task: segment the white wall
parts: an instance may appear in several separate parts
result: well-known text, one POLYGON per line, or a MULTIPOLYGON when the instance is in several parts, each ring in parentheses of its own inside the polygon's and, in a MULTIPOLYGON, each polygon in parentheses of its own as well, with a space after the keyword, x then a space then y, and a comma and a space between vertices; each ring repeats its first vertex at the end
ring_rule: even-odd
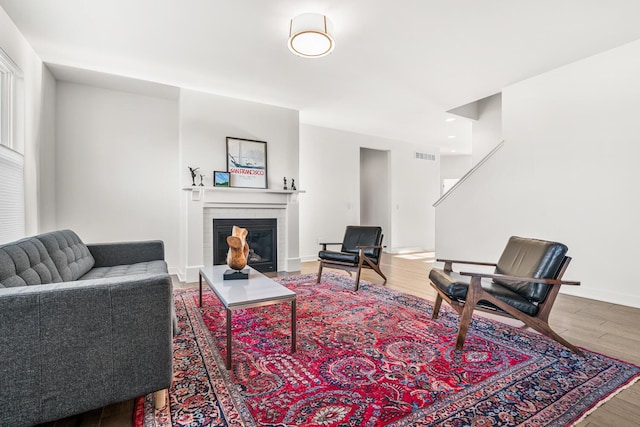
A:
POLYGON ((444 180, 449 179, 461 179, 472 167, 472 155, 442 155, 440 158, 440 186, 441 194, 443 194, 444 180))
POLYGON ((640 115, 640 40, 510 86, 503 90, 503 125, 505 145, 467 181, 438 207, 436 246, 439 257, 462 259, 497 260, 509 235, 529 236, 560 241, 568 245, 573 261, 564 277, 582 281, 581 287, 563 287, 564 292, 640 308, 640 289, 636 284, 634 266, 637 262, 637 242, 640 238, 640 201, 633 190, 640 177, 638 162, 640 151, 637 122, 640 115))
POLYGON ((360 225, 374 225, 382 227, 383 233, 387 233, 389 229, 389 216, 390 207, 388 193, 390 181, 388 171, 390 151, 374 150, 366 148, 360 148, 360 225))
MULTIPOLYGON (((44 98, 45 94, 50 92, 53 82, 38 56, 37 56, 2 8, 0 8, 0 46, 22 70, 24 78, 24 129, 17 129, 20 134, 20 141, 17 150, 24 154, 25 168, 25 218, 26 234, 31 235, 39 232, 40 177, 40 147, 53 144, 53 135, 47 131, 43 124, 47 116, 53 114, 44 98)), ((52 162, 52 159, 44 159, 45 162, 52 162)))
POLYGON ((480 161, 493 149, 502 141, 502 95, 499 93, 477 101, 477 105, 478 119, 472 123, 472 162, 474 166, 480 161))
POLYGON ((178 168, 178 99, 167 99, 58 81, 56 97, 56 224, 58 229, 71 228, 87 243, 159 239, 165 242, 165 258, 171 271, 175 271, 178 264, 180 174, 178 168))
MULTIPOLYGON (((182 89, 180 96, 180 113, 179 117, 180 137, 179 164, 182 186, 191 186, 191 178, 188 167, 200 167, 199 173, 206 174, 205 185, 212 186, 212 171, 227 171, 226 152, 226 136, 267 141, 267 162, 268 188, 283 189, 283 178, 287 176, 288 186, 294 178, 298 190, 305 190, 305 182, 300 180, 299 163, 299 112, 295 110, 189 90, 182 89)), ((193 201, 190 193, 183 191, 180 208, 180 259, 179 276, 186 281, 197 280, 198 269, 205 264, 203 257, 203 200, 193 201)), ((287 254, 287 271, 299 268, 298 206, 296 202, 287 206, 287 254)), ((246 193, 247 202, 257 193, 246 193)))
POLYGON ((39 233, 51 231, 57 229, 56 213, 56 192, 55 135, 56 81, 48 69, 44 67, 43 77, 42 100, 42 106, 44 113, 41 122, 39 134, 39 153, 38 160, 39 182, 38 231, 39 233))
POLYGON ((414 151, 434 153, 438 150, 423 145, 301 124, 300 129, 300 141, 301 187, 308 192, 300 196, 300 253, 303 260, 317 259, 318 241, 341 242, 346 225, 360 224, 360 186, 359 155, 360 147, 382 150, 390 150, 390 178, 391 230, 385 234, 385 243, 390 251, 406 248, 416 248, 425 249, 434 247, 434 210, 432 206, 439 196, 439 161, 414 160, 414 151))
POLYGON ((284 176, 290 186, 291 178, 296 179, 297 189, 303 189, 299 181, 299 154, 298 150, 299 132, 298 126, 299 112, 295 110, 189 90, 182 89, 180 99, 180 167, 183 186, 190 186, 192 182, 188 167, 200 167, 199 173, 206 174, 205 185, 212 185, 212 174, 214 170, 227 171, 226 154, 226 136, 265 141, 267 142, 267 171, 269 188, 282 188, 284 176))

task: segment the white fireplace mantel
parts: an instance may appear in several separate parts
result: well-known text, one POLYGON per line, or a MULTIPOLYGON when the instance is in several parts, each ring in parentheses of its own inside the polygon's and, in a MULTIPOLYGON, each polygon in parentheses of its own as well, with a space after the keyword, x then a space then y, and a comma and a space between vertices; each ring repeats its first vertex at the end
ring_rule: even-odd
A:
POLYGON ((183 190, 191 191, 196 192, 206 192, 210 191, 236 193, 234 192, 245 193, 274 193, 289 194, 304 193, 304 191, 296 190, 267 189, 259 188, 250 188, 228 187, 195 186, 191 186, 187 187, 183 187, 183 190))
POLYGON ((199 268, 213 263, 209 248, 209 235, 212 231, 211 217, 239 218, 274 217, 278 219, 278 271, 300 271, 299 242, 299 217, 298 196, 305 191, 293 190, 191 186, 183 188, 183 196, 181 200, 180 255, 179 280, 193 283, 198 280, 199 268))

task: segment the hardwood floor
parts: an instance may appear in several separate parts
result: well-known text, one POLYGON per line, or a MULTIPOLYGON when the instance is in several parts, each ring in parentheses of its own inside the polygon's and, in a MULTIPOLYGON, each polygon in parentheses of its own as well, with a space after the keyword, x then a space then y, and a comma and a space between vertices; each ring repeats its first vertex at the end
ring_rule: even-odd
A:
MULTIPOLYGON (((640 365, 640 309, 633 308, 560 294, 551 313, 550 324, 560 334, 574 344, 593 351, 640 365)), ((434 265, 434 253, 425 252, 400 255, 383 254, 382 269, 388 279, 387 283, 388 287, 431 300, 435 300, 435 293, 428 284, 428 272, 434 265)), ((615 396, 589 415, 576 426, 582 427, 631 427, 640 425, 640 381, 615 396)), ((93 426, 98 427, 130 425, 131 414, 124 418, 121 413, 122 408, 132 408, 132 403, 124 402, 118 406, 117 417, 109 417, 114 408, 102 410, 101 414, 108 414, 104 419, 95 416, 96 411, 92 411, 93 417, 87 417, 85 422, 82 418, 85 414, 66 420, 47 424, 48 427, 59 426, 93 426)), ((363 270, 362 279, 377 284, 382 283, 382 279, 373 271, 363 270)), ((317 273, 318 262, 307 262, 302 264, 302 273, 317 273)), ((483 313, 477 313, 519 326, 519 322, 483 313)), ((197 283, 183 283, 175 282, 175 288, 188 288, 197 286, 197 283)), ((572 277, 570 269, 566 277, 570 279, 581 279, 572 277)), ((330 271, 340 273, 339 269, 330 271)))

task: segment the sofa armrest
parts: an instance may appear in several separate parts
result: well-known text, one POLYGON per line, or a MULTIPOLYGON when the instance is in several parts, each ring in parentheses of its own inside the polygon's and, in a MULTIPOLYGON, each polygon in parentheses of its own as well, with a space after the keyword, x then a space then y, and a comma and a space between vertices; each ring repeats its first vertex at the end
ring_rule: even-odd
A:
POLYGON ((164 245, 162 240, 153 240, 151 241, 123 242, 115 243, 91 244, 87 245, 88 248, 95 261, 94 267, 109 267, 119 265, 125 265, 158 260, 164 260, 164 245))
POLYGON ((0 389, 0 419, 11 425, 31 425, 61 418, 132 398, 169 387, 172 380, 172 351, 173 347, 171 310, 172 304, 171 279, 166 273, 81 281, 0 289, 0 375, 3 385, 0 389))

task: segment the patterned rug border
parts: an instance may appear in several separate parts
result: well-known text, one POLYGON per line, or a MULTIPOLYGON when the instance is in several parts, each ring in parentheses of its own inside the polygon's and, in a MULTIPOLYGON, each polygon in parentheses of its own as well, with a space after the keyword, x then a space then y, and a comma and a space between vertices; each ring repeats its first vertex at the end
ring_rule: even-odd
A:
MULTIPOLYGON (((253 418, 240 391, 239 386, 233 381, 232 374, 226 370, 224 360, 216 344, 214 336, 210 333, 199 308, 193 301, 193 295, 198 293, 198 288, 174 289, 174 298, 181 299, 189 321, 189 331, 182 331, 187 334, 183 339, 192 339, 197 346, 201 357, 215 362, 205 365, 207 379, 212 386, 206 401, 219 407, 227 426, 255 426, 259 425, 253 418)), ((136 400, 134 415, 134 426, 163 427, 172 425, 169 405, 158 411, 153 410, 153 394, 136 400)), ((571 426, 576 425, 608 401, 640 380, 640 371, 634 375, 616 385, 607 381, 607 389, 613 388, 590 405, 581 404, 579 410, 571 415, 564 413, 560 415, 573 417, 563 425, 571 426)), ((362 280, 360 292, 372 292, 380 296, 389 295, 395 304, 402 303, 413 309, 412 303, 421 302, 432 310, 433 301, 368 282, 362 280)), ((534 344, 538 340, 545 340, 544 344, 549 347, 555 347, 562 351, 569 351, 550 339, 534 332, 521 329, 494 319, 482 316, 481 320, 497 330, 517 329, 518 334, 530 337, 527 341, 534 344)), ((429 413, 439 412, 436 403, 429 407, 388 425, 397 426, 434 425, 424 417, 429 413)), ((315 285, 316 273, 273 278, 280 283, 293 283, 315 285)), ((501 339, 499 344, 526 354, 530 352, 538 353, 539 349, 532 347, 522 347, 523 342, 516 342, 512 339, 501 339)), ((491 391, 486 389, 487 384, 481 383, 462 392, 467 398, 476 393, 473 399, 478 399, 478 393, 490 395, 491 391)), ((584 349, 590 354, 604 359, 608 359, 640 370, 640 366, 600 353, 584 349)), ((336 281, 342 285, 349 276, 333 273, 325 273, 323 282, 336 281)), ((476 328, 472 325, 474 333, 486 340, 494 341, 501 337, 484 335, 482 329, 476 328)), ((449 307, 442 306, 441 317, 457 317, 457 313, 449 307)), ((526 363, 541 363, 534 357, 517 366, 522 369, 526 363)), ((497 375, 512 375, 515 373, 505 371, 497 375)), ((572 399, 568 392, 561 399, 572 399)), ((441 401, 439 403, 445 407, 451 402, 441 401)), ((177 380, 175 380, 170 392, 174 392, 177 380)), ((203 294, 212 291, 203 288, 203 294)), ((521 369, 519 373, 526 374, 526 370, 521 369)), ((548 359, 546 364, 552 364, 552 360, 548 359)), ((201 425, 194 421, 191 425, 201 425)), ((176 357, 174 349, 174 365, 176 357)))
MULTIPOLYGON (((592 408, 586 411, 583 415, 569 426, 574 426, 585 420, 588 416, 594 412, 603 405, 608 402, 621 392, 628 389, 637 383, 640 379, 640 375, 636 375, 638 376, 632 378, 624 385, 618 388, 609 394, 609 395, 597 402, 595 404, 592 408)), ((624 362, 634 366, 638 366, 628 362, 624 362)), ((615 360, 623 362, 621 360, 615 359, 615 360)))

